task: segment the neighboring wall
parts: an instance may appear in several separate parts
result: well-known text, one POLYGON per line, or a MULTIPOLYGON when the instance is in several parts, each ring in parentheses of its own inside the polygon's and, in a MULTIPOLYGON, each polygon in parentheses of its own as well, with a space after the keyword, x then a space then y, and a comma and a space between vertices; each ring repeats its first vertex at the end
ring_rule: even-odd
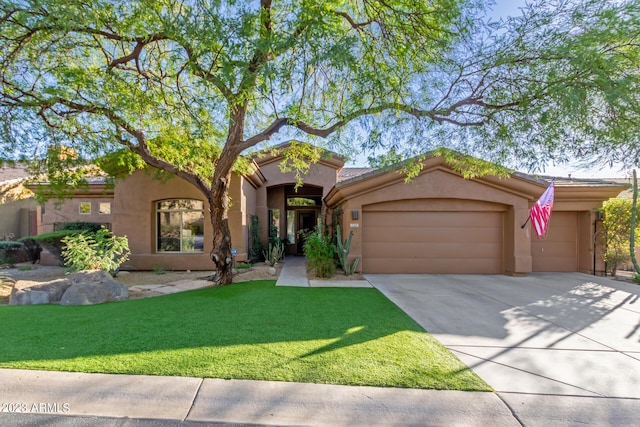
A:
POLYGON ((39 207, 33 198, 28 199, 12 201, 6 203, 0 204, 0 240, 7 240, 11 239, 16 240, 22 237, 27 237, 31 234, 37 234, 37 230, 30 226, 30 212, 35 212, 39 207))

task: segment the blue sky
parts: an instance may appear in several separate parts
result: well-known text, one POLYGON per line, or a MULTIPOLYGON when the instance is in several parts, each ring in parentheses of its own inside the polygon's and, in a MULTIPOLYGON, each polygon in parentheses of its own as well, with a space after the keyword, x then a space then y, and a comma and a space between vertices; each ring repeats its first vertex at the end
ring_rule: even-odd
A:
MULTIPOLYGON (((603 178, 626 177, 631 175, 631 169, 624 169, 619 165, 600 165, 596 167, 587 169, 581 168, 574 162, 558 165, 550 165, 543 171, 538 174, 563 177, 586 178, 603 178)), ((494 0, 495 4, 491 7, 492 11, 491 15, 496 18, 510 16, 515 16, 521 13, 520 8, 526 5, 526 0, 494 0)), ((352 163, 358 166, 366 166, 366 157, 355 159, 352 163)), ((521 172, 529 172, 522 169, 521 172)))

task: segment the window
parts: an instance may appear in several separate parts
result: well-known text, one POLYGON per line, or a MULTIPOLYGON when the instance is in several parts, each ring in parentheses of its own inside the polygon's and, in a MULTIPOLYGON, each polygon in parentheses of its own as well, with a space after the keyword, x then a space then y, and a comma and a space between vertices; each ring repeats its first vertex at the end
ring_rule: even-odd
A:
POLYGON ((79 207, 79 214, 84 215, 90 215, 91 213, 91 202, 80 202, 79 207))
POLYGON ((288 243, 292 244, 296 244, 295 233, 296 228, 295 223, 295 212, 297 211, 290 210, 288 211, 287 212, 287 239, 288 243))
POLYGON ((204 248, 204 204, 202 201, 187 199, 174 199, 157 202, 156 206, 157 228, 157 251, 162 252, 175 252, 188 253, 203 252, 204 248))
POLYGON ((99 203, 99 214, 103 215, 107 215, 111 214, 111 203, 109 202, 103 202, 99 203))
POLYGON ((287 197, 287 206, 294 207, 300 207, 317 206, 321 205, 321 196, 311 196, 307 197, 287 197))

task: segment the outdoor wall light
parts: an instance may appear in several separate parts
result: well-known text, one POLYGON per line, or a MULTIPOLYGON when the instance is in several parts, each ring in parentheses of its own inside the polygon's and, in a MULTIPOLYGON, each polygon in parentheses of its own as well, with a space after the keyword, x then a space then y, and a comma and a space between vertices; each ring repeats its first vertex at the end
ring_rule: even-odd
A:
POLYGON ((352 216, 352 220, 358 220, 359 218, 359 211, 357 210, 352 210, 351 214, 352 216))

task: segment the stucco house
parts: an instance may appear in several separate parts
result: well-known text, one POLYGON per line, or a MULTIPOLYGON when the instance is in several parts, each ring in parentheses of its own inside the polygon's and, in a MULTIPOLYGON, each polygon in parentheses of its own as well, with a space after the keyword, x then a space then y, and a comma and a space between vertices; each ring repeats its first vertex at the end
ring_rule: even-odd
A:
MULTIPOLYGON (((616 196, 627 187, 623 184, 596 180, 556 179, 554 206, 546 239, 538 240, 529 225, 522 228, 531 207, 549 185, 550 180, 519 173, 503 178, 492 176, 466 180, 439 157, 428 157, 419 175, 407 184, 403 175, 392 169, 345 168, 343 159, 337 155, 324 158, 310 168, 298 189, 294 173, 283 173, 279 167, 282 157, 276 154, 255 158, 253 173, 233 176, 230 194, 232 204, 229 214, 232 242, 239 261, 248 259, 250 243, 249 229, 253 215, 259 219, 261 240, 265 243, 271 226, 286 243, 287 255, 302 254, 300 230, 312 230, 320 219, 332 227, 339 223, 344 233, 354 232, 350 256, 361 258, 359 270, 364 273, 466 273, 519 275, 540 271, 558 272, 565 271, 593 272, 603 270, 600 251, 593 239, 598 223, 598 210, 603 201, 616 196)), ((44 231, 52 230, 55 223, 81 220, 107 224, 116 235, 127 235, 132 253, 128 264, 138 269, 153 269, 155 265, 167 269, 209 270, 212 232, 206 214, 207 202, 193 186, 177 177, 163 183, 144 171, 137 171, 111 188, 96 180, 86 191, 56 207, 52 201, 45 205, 40 220, 44 231)))

